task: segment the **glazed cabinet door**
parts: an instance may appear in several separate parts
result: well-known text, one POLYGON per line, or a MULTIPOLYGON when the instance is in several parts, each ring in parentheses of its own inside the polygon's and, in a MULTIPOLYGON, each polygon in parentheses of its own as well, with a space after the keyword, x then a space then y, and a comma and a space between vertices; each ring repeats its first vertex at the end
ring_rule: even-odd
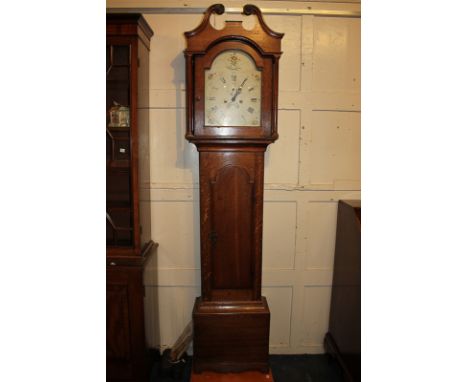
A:
POLYGON ((109 110, 116 105, 131 106, 131 79, 132 73, 131 46, 131 39, 127 38, 115 39, 108 39, 106 50, 106 139, 106 162, 107 166, 106 177, 106 193, 107 197, 106 210, 106 235, 107 247, 115 246, 132 247, 134 238, 133 199, 131 181, 131 150, 130 146, 131 140, 131 120, 134 116, 130 114, 130 120, 121 124, 110 120, 109 110))

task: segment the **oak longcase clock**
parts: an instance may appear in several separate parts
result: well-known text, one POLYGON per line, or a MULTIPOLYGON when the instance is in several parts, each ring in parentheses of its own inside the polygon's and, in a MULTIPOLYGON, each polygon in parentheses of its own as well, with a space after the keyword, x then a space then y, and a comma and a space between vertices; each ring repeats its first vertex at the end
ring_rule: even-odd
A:
POLYGON ((261 296, 261 273, 264 153, 268 145, 277 139, 278 62, 281 54, 281 41, 283 34, 272 31, 265 23, 258 7, 251 5, 244 6, 243 15, 256 15, 258 21, 252 30, 244 29, 241 21, 226 21, 225 27, 219 31, 210 25, 210 15, 224 13, 224 5, 216 4, 208 8, 201 23, 196 29, 185 33, 187 44, 186 53, 187 125, 186 138, 198 147, 200 166, 200 203, 202 296, 196 299, 193 312, 194 332, 194 372, 207 370, 224 371, 259 370, 268 372, 268 354, 270 313, 266 299, 261 296))

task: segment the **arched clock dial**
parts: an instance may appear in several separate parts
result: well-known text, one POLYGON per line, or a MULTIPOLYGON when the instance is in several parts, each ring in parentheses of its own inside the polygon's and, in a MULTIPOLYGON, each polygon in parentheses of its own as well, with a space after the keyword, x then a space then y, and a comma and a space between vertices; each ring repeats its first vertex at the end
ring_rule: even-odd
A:
POLYGON ((252 58, 246 53, 240 50, 228 50, 219 54, 215 59, 210 69, 205 71, 205 126, 260 126, 261 118, 261 71, 258 70, 252 58))

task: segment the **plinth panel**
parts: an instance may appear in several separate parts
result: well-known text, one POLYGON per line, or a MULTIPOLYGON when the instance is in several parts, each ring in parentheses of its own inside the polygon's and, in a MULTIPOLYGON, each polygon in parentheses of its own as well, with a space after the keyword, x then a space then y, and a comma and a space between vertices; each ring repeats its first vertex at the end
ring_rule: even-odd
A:
POLYGON ((270 314, 266 300, 263 296, 260 301, 213 302, 202 301, 200 297, 196 299, 193 312, 194 334, 194 348, 193 369, 196 374, 204 371, 231 372, 237 372, 249 370, 255 370, 267 373, 269 369, 268 359, 270 314))

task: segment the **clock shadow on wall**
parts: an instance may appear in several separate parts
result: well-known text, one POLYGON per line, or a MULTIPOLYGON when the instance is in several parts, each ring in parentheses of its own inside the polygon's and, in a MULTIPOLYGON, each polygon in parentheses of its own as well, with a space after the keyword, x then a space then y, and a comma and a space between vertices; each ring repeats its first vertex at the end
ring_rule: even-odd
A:
MULTIPOLYGON (((189 162, 194 159, 192 156, 196 149, 184 140, 181 140, 185 133, 186 118, 183 112, 183 98, 185 95, 185 76, 184 69, 185 61, 183 52, 180 52, 171 62, 171 66, 173 69, 174 76, 172 81, 175 87, 175 97, 176 117, 175 122, 177 142, 177 157, 175 167, 181 169, 190 169, 189 162)), ((198 184, 198 173, 193 171, 192 172, 192 180, 193 184, 198 184)))
MULTIPOLYGON (((200 236, 199 225, 199 194, 197 188, 199 176, 198 165, 198 153, 194 145, 183 139, 185 133, 186 119, 185 113, 183 109, 183 97, 185 97, 185 89, 183 86, 185 83, 185 73, 184 69, 185 63, 184 52, 180 52, 171 62, 171 66, 174 74, 173 81, 176 90, 175 93, 176 100, 175 104, 176 108, 175 121, 176 146, 177 154, 175 166, 180 169, 190 169, 192 174, 193 194, 193 218, 192 227, 194 227, 193 239, 194 257, 194 264, 199 264, 198 260, 200 256, 199 252, 200 244, 199 240, 200 236), (191 162, 195 161, 196 165, 192 167, 191 162)), ((198 281, 198 285, 200 285, 200 276, 198 270, 196 277, 198 281)))

